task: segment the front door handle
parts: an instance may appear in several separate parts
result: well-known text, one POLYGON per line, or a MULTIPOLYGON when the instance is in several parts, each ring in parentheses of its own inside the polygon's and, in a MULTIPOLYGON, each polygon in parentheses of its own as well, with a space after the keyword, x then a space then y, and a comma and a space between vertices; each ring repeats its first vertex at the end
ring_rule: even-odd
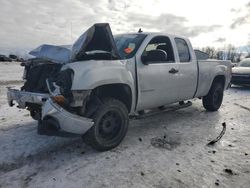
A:
POLYGON ((174 74, 180 72, 176 69, 172 68, 173 69, 169 70, 169 73, 174 74))

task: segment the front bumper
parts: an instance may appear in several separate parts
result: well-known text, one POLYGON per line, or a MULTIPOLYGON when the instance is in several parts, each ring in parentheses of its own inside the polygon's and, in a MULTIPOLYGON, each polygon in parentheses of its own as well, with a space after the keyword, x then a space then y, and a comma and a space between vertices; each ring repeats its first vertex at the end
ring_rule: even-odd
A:
POLYGON ((26 103, 32 103, 36 104, 43 105, 48 98, 49 98, 49 94, 37 93, 22 91, 15 89, 8 88, 7 94, 7 98, 9 106, 13 106, 15 100, 17 103, 19 108, 26 108, 26 103))
POLYGON ((56 125, 51 125, 57 127, 57 130, 52 131, 56 134, 53 135, 61 135, 56 133, 68 133, 77 134, 81 135, 88 131, 93 125, 94 123, 92 119, 87 118, 71 113, 67 111, 57 104, 52 101, 49 94, 36 93, 30 92, 21 91, 16 89, 12 89, 8 88, 7 94, 8 102, 9 106, 13 106, 15 100, 19 108, 21 108, 25 109, 28 103, 36 104, 41 105, 42 109, 42 115, 41 119, 45 124, 42 125, 46 125, 46 121, 49 119, 53 119, 53 122, 56 122, 56 125))
POLYGON ((94 123, 92 119, 86 118, 69 112, 64 109, 60 106, 55 103, 49 98, 43 106, 42 109, 42 120, 45 121, 51 118, 57 122, 57 132, 66 132, 75 134, 79 134, 81 135, 85 133, 92 127, 94 123))
POLYGON ((231 83, 237 85, 250 85, 250 76, 249 74, 245 75, 247 74, 233 74, 232 76, 231 83))

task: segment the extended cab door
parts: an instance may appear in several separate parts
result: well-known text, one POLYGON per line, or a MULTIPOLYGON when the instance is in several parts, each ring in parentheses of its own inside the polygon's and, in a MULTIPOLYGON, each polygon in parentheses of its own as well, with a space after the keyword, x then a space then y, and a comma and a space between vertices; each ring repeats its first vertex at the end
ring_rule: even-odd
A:
POLYGON ((176 47, 174 49, 178 50, 177 51, 176 53, 178 54, 177 59, 177 63, 179 66, 178 86, 179 90, 178 92, 179 98, 179 100, 185 100, 193 98, 196 91, 198 78, 198 67, 196 58, 190 42, 189 40, 181 38, 174 38, 174 43, 176 47))
POLYGON ((179 66, 176 62, 172 43, 169 37, 165 36, 156 36, 149 40, 146 45, 144 43, 144 49, 140 49, 138 54, 136 58, 137 64, 136 62, 137 69, 138 97, 137 110, 147 109, 156 107, 178 101, 178 72, 179 66), (147 55, 154 51, 158 51, 162 51, 166 53, 167 57, 164 61, 158 59, 159 55, 149 61, 145 62, 142 61, 142 57, 147 55))

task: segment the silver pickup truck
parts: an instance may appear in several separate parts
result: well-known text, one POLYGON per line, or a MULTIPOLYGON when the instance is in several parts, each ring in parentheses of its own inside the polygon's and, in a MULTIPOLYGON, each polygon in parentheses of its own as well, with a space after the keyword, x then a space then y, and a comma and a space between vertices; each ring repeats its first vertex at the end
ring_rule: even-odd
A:
POLYGON ((9 105, 13 106, 15 100, 19 108, 26 108, 34 119, 38 120, 38 129, 40 134, 53 135, 81 135, 86 143, 90 144, 94 148, 100 151, 104 151, 114 148, 122 141, 126 134, 129 122, 129 115, 137 115, 148 109, 161 108, 166 105, 195 98, 201 98, 205 109, 209 111, 215 111, 220 108, 223 98, 223 93, 231 80, 231 63, 227 61, 207 60, 198 60, 189 40, 184 37, 163 33, 146 33, 142 32, 121 34, 113 36, 109 24, 96 24, 91 27, 71 46, 61 46, 43 45, 29 53, 36 58, 28 60, 22 64, 25 68, 24 77, 26 81, 21 90, 9 89, 7 94, 9 105))

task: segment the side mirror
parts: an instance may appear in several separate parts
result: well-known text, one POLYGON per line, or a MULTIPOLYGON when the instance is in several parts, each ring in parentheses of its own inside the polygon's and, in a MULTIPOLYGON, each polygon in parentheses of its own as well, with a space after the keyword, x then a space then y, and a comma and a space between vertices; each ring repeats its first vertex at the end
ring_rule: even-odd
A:
POLYGON ((164 50, 156 49, 157 50, 152 50, 147 52, 146 54, 141 56, 142 63, 145 65, 148 65, 150 62, 155 63, 153 62, 158 62, 167 61, 167 54, 164 50))

